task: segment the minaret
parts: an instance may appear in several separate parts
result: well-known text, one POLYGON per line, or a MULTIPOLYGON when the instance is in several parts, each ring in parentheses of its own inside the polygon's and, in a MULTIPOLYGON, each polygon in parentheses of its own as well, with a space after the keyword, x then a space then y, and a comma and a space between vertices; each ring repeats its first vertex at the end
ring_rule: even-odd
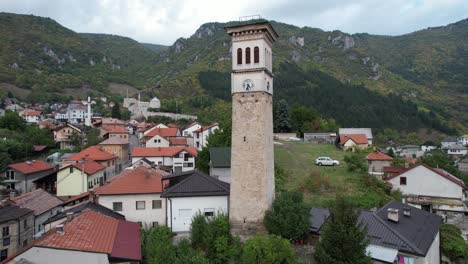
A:
POLYGON ((273 43, 278 36, 276 32, 268 22, 257 22, 224 28, 232 38, 232 66, 231 81, 232 103, 232 137, 231 160, 231 176, 229 214, 232 234, 244 237, 266 232, 263 224, 264 212, 270 208, 274 198, 275 191, 274 182, 273 115, 272 111, 273 97, 272 48, 273 43))
POLYGON ((87 99, 87 115, 85 119, 85 126, 86 126, 90 127, 92 123, 92 119, 91 106, 91 100, 89 96, 87 99))

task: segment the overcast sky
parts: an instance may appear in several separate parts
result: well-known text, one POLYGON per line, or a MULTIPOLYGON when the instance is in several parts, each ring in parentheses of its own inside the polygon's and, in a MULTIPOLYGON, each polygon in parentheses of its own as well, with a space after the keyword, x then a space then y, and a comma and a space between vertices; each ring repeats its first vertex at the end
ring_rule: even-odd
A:
POLYGON ((223 22, 238 20, 240 16, 259 14, 264 18, 301 26, 307 26, 329 30, 338 29, 349 33, 366 32, 374 34, 395 35, 407 33, 432 26, 444 25, 468 18, 468 0, 280 0, 155 0, 0 0, 0 11, 35 15, 49 17, 66 27, 78 32, 102 33, 115 34, 130 37, 141 42, 145 42, 170 45, 179 37, 190 37, 200 25, 207 22, 223 22))

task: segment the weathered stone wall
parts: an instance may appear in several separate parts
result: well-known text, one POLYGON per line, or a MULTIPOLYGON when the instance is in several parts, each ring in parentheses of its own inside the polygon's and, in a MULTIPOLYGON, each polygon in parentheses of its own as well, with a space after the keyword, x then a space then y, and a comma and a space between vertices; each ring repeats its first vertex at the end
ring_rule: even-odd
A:
POLYGON ((241 236, 248 236, 265 232, 263 225, 263 219, 265 211, 270 208, 274 197, 274 165, 273 140, 272 95, 265 92, 252 92, 250 93, 237 93, 233 94, 232 113, 232 129, 230 207, 229 215, 232 226, 232 233, 241 236))

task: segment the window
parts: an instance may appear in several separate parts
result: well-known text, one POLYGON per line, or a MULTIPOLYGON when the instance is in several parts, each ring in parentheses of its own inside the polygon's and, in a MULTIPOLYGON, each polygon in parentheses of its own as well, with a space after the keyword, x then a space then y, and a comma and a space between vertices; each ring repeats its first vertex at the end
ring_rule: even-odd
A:
POLYGON ((240 64, 238 65, 242 64, 242 50, 243 49, 239 48, 237 50, 237 64, 240 64))
POLYGON ((10 236, 9 235, 9 226, 6 226, 2 228, 2 237, 10 236))
POLYGON ((123 207, 122 202, 113 202, 113 211, 117 211, 115 212, 122 211, 123 209, 123 207))
POLYGON ((162 201, 160 200, 153 200, 152 203, 152 209, 158 209, 162 208, 162 201))
POLYGON ((38 225, 38 229, 36 230, 40 231, 41 229, 41 225, 38 225))
POLYGON ((406 177, 400 177, 400 185, 406 185, 407 184, 407 180, 406 177))
POLYGON ((204 216, 206 217, 210 217, 214 216, 214 211, 216 211, 212 208, 205 208, 204 211, 204 216))
POLYGON ((1 250, 0 253, 0 261, 2 261, 6 259, 7 259, 8 253, 8 249, 3 249, 5 250, 1 250))
POLYGON ((145 208, 145 201, 136 201, 136 210, 144 210, 145 208))
POLYGON ((7 172, 7 178, 11 179, 9 180, 14 180, 15 178, 15 171, 11 170, 10 170, 8 171, 7 172))
POLYGON ((3 238, 3 247, 9 246, 10 244, 10 237, 5 237, 7 238, 3 238))
POLYGON ((27 227, 27 219, 26 218, 23 222, 23 226, 25 230, 27 227))
POLYGON ((246 58, 246 64, 250 64, 251 63, 250 54, 250 49, 249 47, 245 49, 247 50, 245 52, 246 58))
POLYGON ((88 188, 92 188, 93 186, 92 182, 88 182, 88 188))
POLYGON ((152 222, 152 226, 155 227, 159 226, 159 223, 157 222, 152 222))
POLYGON ((71 167, 69 169, 69 173, 73 173, 74 169, 75 168, 71 167))
POLYGON ((193 167, 193 162, 186 162, 188 163, 184 163, 183 166, 184 167, 193 167))
POLYGON ((115 165, 115 160, 112 160, 112 165, 115 165))
POLYGON ((29 241, 25 240, 23 242, 23 247, 27 246, 28 242, 29 241))
POLYGON ((110 166, 110 161, 108 161, 107 164, 107 166, 110 166))
POLYGON ((259 63, 259 49, 260 48, 256 47, 254 49, 254 63, 259 63))

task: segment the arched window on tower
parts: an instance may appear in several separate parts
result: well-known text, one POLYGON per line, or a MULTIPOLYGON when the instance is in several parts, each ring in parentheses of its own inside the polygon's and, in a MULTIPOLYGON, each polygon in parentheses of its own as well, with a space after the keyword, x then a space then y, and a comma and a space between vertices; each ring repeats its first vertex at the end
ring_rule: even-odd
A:
POLYGON ((239 48, 237 50, 237 64, 242 64, 242 50, 243 49, 239 48))
POLYGON ((255 47, 254 50, 254 63, 259 63, 259 47, 255 47))
POLYGON ((245 51, 246 59, 246 64, 250 64, 251 62, 250 53, 250 49, 248 46, 245 51))

